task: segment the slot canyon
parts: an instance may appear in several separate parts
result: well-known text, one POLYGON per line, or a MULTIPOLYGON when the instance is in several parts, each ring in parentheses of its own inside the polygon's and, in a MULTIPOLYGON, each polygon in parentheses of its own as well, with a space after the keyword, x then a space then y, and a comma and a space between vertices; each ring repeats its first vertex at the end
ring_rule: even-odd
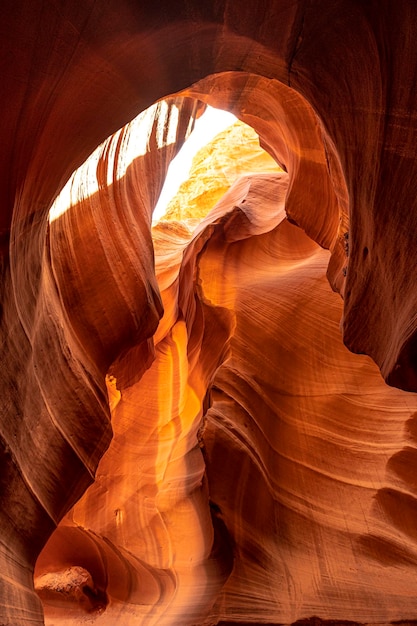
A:
POLYGON ((3 0, 0 7, 1 91, 0 213, 1 281, 0 323, 2 368, 0 430, 0 626, 255 626, 262 625, 335 626, 417 624, 417 279, 417 87, 417 4, 411 0, 158 0, 3 0), (212 143, 194 159, 192 174, 161 221, 152 218, 171 163, 209 106, 233 113, 239 121, 225 133, 216 168, 212 143))

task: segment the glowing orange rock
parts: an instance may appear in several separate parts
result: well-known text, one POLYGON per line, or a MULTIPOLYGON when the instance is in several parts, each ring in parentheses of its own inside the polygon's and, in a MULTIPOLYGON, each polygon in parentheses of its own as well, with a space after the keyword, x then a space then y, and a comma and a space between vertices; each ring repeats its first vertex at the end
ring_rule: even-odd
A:
MULTIPOLYGON (((396 506, 412 507, 402 493, 412 485, 400 467, 408 434, 403 429, 417 405, 415 396, 387 387, 370 358, 351 354, 343 345, 338 328, 342 302, 325 279, 329 254, 286 219, 284 208, 289 175, 282 173, 241 177, 192 233, 182 223, 165 222, 154 228, 156 262, 166 313, 156 334, 155 359, 140 379, 133 374, 143 369, 141 352, 133 348, 113 367, 109 384, 114 439, 99 464, 96 480, 50 540, 38 563, 39 575, 53 568, 83 567, 91 573, 96 596, 107 598, 106 610, 96 610, 90 618, 99 624, 145 622, 152 619, 163 625, 216 623, 221 620, 258 620, 262 623, 289 623, 313 614, 332 620, 342 620, 347 613, 356 622, 387 622, 393 614, 405 617, 417 612, 415 597, 403 592, 413 586, 413 546, 400 539, 412 529, 394 514, 396 506)), ((85 611, 82 602, 71 620, 43 584, 47 623, 79 623, 85 611)))
POLYGON ((261 621, 284 623, 311 617, 385 623, 416 620, 415 577, 416 556, 415 395, 388 388, 367 356, 352 356, 343 346, 338 326, 350 350, 370 355, 391 385, 417 391, 416 192, 416 100, 416 3, 266 1, 262 2, 95 2, 35 3, 28 0, 3 0, 1 10, 1 73, 0 234, 2 383, 0 421, 0 623, 16 626, 42 625, 42 605, 33 588, 33 568, 46 540, 52 538, 36 564, 49 622, 153 623, 168 624, 261 621), (233 111, 256 130, 263 146, 289 175, 241 180, 194 233, 167 228, 157 236, 172 247, 159 258, 162 299, 156 282, 150 221, 153 205, 177 142, 168 143, 170 113, 178 115, 178 144, 187 133, 195 104, 180 102, 178 94, 233 111), (50 225, 47 213, 71 174, 105 140, 94 176, 99 190, 50 225), (172 107, 152 121, 147 154, 117 178, 127 124, 140 112, 170 96, 172 107), (57 588, 71 589, 71 614, 56 606, 57 588), (134 486, 131 470, 143 456, 145 469, 134 486), (105 376, 109 383, 115 435, 113 441, 105 376), (88 492, 101 457, 103 472, 88 492), (135 438, 138 431, 149 437, 149 446, 135 438), (136 521, 149 542, 135 535, 136 521), (161 300, 168 306, 161 326, 161 300), (153 385, 162 380, 163 397, 153 385), (328 291, 326 274, 336 292, 328 291))
POLYGON ((211 210, 238 177, 244 174, 260 172, 264 173, 281 171, 275 160, 259 147, 259 137, 253 129, 242 122, 237 121, 233 125, 217 135, 214 140, 200 150, 194 157, 188 180, 182 183, 178 192, 168 205, 163 219, 180 220, 190 218, 202 218, 211 210))

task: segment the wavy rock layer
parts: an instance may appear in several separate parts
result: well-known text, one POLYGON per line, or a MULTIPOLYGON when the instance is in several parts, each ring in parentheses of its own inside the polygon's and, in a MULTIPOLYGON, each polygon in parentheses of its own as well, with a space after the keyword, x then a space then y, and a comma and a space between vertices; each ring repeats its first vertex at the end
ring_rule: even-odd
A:
MULTIPOLYGON (((151 215, 145 209, 156 202, 169 163, 186 135, 196 107, 194 101, 179 99, 155 107, 139 122, 141 135, 147 138, 146 150, 129 165, 117 154, 135 138, 131 125, 108 140, 99 150, 95 168, 86 171, 70 186, 72 206, 48 225, 47 218, 30 234, 28 223, 16 223, 9 268, 5 267, 4 288, 9 297, 4 302, 2 331, 4 383, 2 402, 4 419, 1 425, 2 457, 2 495, 0 567, 0 597, 4 604, 0 613, 0 624, 42 623, 42 611, 33 589, 32 572, 37 555, 57 524, 93 480, 98 461, 109 444, 112 434, 105 378, 108 367, 123 348, 134 342, 141 342, 144 362, 152 357, 153 347, 147 342, 157 326, 162 307, 153 270, 153 253, 150 229, 151 215), (168 130, 175 110, 174 137, 170 143, 164 141, 163 129, 168 130), (161 175, 144 185, 152 168, 161 175), (21 245, 29 236, 27 248, 21 245)), ((68 200, 68 192, 61 200, 68 200)))
POLYGON ((231 356, 215 375, 203 435, 210 495, 217 516, 224 521, 236 547, 233 571, 217 603, 220 616, 231 621, 248 621, 248 616, 260 623, 288 623, 314 615, 327 619, 377 623, 415 617, 417 608, 413 587, 417 554, 412 519, 417 495, 403 464, 416 449, 412 432, 417 398, 385 386, 375 365, 368 357, 353 355, 342 345, 339 328, 341 301, 329 288, 325 276, 328 254, 316 246, 300 230, 284 221, 272 232, 227 248, 220 262, 210 243, 199 267, 205 296, 214 304, 235 311, 236 328, 231 344, 231 356), (204 287, 206 278, 221 273, 222 285, 204 287))
POLYGON ((417 494, 401 462, 414 451, 412 425, 417 406, 415 395, 388 388, 369 357, 353 355, 342 344, 339 327, 342 303, 325 279, 329 254, 285 218, 284 204, 289 177, 284 173, 241 177, 193 234, 179 223, 163 223, 154 229, 156 266, 165 312, 155 336, 155 360, 139 380, 144 355, 134 347, 112 369, 108 382, 112 408, 113 441, 99 464, 95 481, 54 534, 39 559, 37 583, 49 623, 78 623, 87 612, 96 623, 214 624, 220 621, 287 624, 315 614, 324 619, 379 623, 416 616, 417 604, 412 590, 417 556, 411 516, 417 494), (47 572, 59 570, 59 581, 73 575, 72 594, 47 572), (79 568, 92 578, 90 584, 78 584, 79 568))
POLYGON ((311 617, 379 622, 415 619, 415 429, 416 351, 415 215, 416 135, 417 8, 414 3, 288 1, 202 3, 188 0, 141 3, 118 0, 54 3, 4 0, 0 9, 1 116, 0 193, 2 390, 0 420, 0 623, 10 625, 42 624, 42 606, 33 589, 33 567, 49 536, 51 540, 38 562, 38 588, 52 624, 55 619, 134 623, 286 622, 311 617), (167 227, 156 238, 159 286, 156 277, 149 219, 167 168, 197 111, 191 98, 230 110, 259 133, 261 144, 288 174, 241 179, 196 232, 167 227), (48 212, 70 175, 102 141, 94 172, 95 194, 80 192, 70 210, 48 225, 48 212), (129 165, 124 155, 131 133, 125 124, 158 101, 146 131, 147 150, 129 165), (345 350, 338 328, 341 319, 345 344, 362 357, 345 350), (390 383, 407 391, 387 388, 375 366, 390 383), (112 423, 105 381, 108 374, 112 423))

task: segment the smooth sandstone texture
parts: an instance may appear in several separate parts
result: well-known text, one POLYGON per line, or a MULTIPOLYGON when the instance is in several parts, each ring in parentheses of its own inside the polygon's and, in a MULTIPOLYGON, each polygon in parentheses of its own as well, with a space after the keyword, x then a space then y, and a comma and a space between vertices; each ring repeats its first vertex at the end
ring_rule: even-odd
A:
MULTIPOLYGON (((48 224, 48 215, 23 248, 5 280, 6 297, 3 312, 3 365, 4 373, 2 439, 2 494, 4 501, 1 515, 2 543, 0 575, 2 607, 0 623, 42 622, 40 604, 33 591, 32 570, 39 552, 56 525, 93 480, 98 461, 110 443, 112 432, 105 376, 110 364, 132 343, 139 343, 145 369, 154 351, 149 339, 157 327, 162 307, 154 274, 147 269, 153 267, 153 251, 150 233, 151 213, 144 208, 155 204, 168 165, 187 133, 196 108, 196 102, 181 98, 155 107, 139 121, 141 136, 145 138, 145 150, 130 163, 119 155, 121 148, 137 138, 129 125, 100 147, 91 169, 87 169, 72 183, 71 208, 48 224), (36 290, 32 311, 23 307, 24 286, 36 290), (42 254, 37 256, 36 239, 44 235, 42 254), (171 116, 175 117, 173 138, 167 142, 171 116), (39 276, 37 282, 27 274, 35 273, 37 261, 39 276), (160 177, 149 177, 152 168, 160 172, 160 177), (34 264, 25 266, 24 258, 34 264)), ((13 255, 18 245, 17 238, 13 244, 13 255)))
POLYGON ((407 0, 390 3, 352 1, 179 2, 137 3, 121 0, 54 3, 4 0, 0 9, 1 117, 0 192, 2 385, 0 423, 0 625, 43 624, 42 598, 47 621, 162 624, 285 623, 311 618, 379 623, 417 619, 414 587, 416 548, 415 413, 416 370, 415 203, 416 94, 415 90, 417 6, 407 0), (261 144, 288 174, 241 178, 196 231, 172 225, 151 236, 151 214, 168 166, 201 106, 193 99, 229 109, 258 132, 261 144), (49 223, 48 212, 74 169, 105 140, 90 176, 98 189, 80 194, 68 212, 49 223), (162 100, 147 128, 148 147, 125 167, 125 145, 130 135, 128 122, 158 100, 162 100), (32 587, 36 560, 38 596, 32 587))
POLYGON ((287 624, 314 615, 333 620, 376 623, 412 618, 417 610, 413 584, 416 563, 413 542, 413 482, 403 463, 415 453, 413 422, 417 404, 416 396, 388 387, 370 358, 351 354, 342 344, 339 326, 342 302, 331 290, 325 275, 329 254, 285 218, 284 204, 289 177, 287 173, 242 176, 193 233, 182 223, 164 222, 154 228, 156 266, 165 312, 155 336, 155 360, 138 381, 134 370, 142 368, 143 355, 133 348, 112 370, 108 381, 114 437, 98 468, 95 482, 59 526, 39 558, 35 580, 44 604, 47 624, 78 624, 87 614, 92 623, 213 624, 222 621, 287 624), (70 595, 62 585, 77 565, 90 574, 93 581, 80 589, 76 576, 70 595), (60 588, 48 572, 58 571, 60 588))

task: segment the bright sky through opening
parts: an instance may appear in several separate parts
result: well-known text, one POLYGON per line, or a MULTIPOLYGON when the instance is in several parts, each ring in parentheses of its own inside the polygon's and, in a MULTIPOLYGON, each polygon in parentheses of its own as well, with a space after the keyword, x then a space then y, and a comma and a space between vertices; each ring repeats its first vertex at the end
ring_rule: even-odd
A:
POLYGON ((223 110, 208 107, 203 115, 195 122, 195 126, 193 131, 177 155, 170 164, 165 182, 153 214, 153 223, 161 219, 166 211, 167 206, 169 202, 176 194, 182 182, 188 179, 193 158, 198 151, 204 146, 208 144, 215 136, 233 124, 237 118, 232 114, 223 110))
MULTIPOLYGON (((87 198, 99 191, 97 176, 97 167, 104 154, 108 160, 107 175, 107 183, 111 186, 113 174, 118 181, 125 175, 128 167, 136 157, 144 155, 148 149, 149 133, 143 131, 143 126, 151 128, 149 124, 143 124, 147 117, 152 121, 157 106, 161 106, 163 115, 168 105, 164 101, 160 105, 156 104, 143 112, 125 127, 121 129, 97 147, 87 160, 72 174, 51 208, 48 220, 53 221, 83 198, 87 198), (123 142, 120 154, 116 150, 120 136, 123 142)), ((153 222, 158 221, 165 212, 169 202, 177 192, 182 182, 188 178, 190 169, 194 155, 218 134, 236 121, 235 115, 209 106, 204 113, 195 123, 194 129, 178 154, 170 164, 165 182, 153 215, 153 222)), ((158 146, 169 145, 175 141, 178 117, 178 109, 173 106, 167 136, 163 125, 158 123, 156 137, 158 146)))

